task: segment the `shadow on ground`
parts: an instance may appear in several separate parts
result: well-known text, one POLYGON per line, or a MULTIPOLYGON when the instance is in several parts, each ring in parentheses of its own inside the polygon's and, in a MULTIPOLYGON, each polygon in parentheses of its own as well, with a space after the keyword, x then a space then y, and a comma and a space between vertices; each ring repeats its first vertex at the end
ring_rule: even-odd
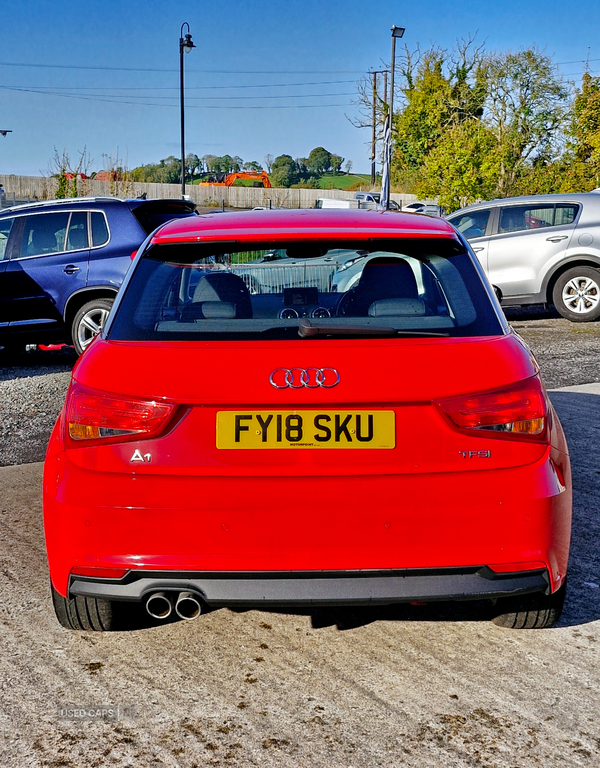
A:
MULTIPOLYGON (((568 440, 572 466, 574 493, 573 524, 569 568, 569 584, 566 603, 561 620, 556 626, 561 627, 582 625, 600 619, 600 505, 600 465, 597 446, 600 446, 600 395, 571 392, 551 392, 551 398, 561 420, 568 440)), ((289 611, 297 614, 310 615, 313 628, 317 629, 335 626, 340 630, 348 630, 380 621, 489 621, 495 612, 489 601, 431 603, 424 605, 405 605, 358 608, 321 609, 310 611, 289 611)))

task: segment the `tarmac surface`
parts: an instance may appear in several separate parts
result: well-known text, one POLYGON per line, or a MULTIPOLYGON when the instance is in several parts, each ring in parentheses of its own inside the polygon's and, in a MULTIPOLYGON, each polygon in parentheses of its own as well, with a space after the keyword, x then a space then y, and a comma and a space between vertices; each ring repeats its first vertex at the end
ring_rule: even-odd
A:
POLYGON ((365 768, 373 766, 479 766, 505 768, 600 765, 600 662, 600 461, 600 383, 599 367, 600 325, 578 327, 554 317, 515 321, 541 361, 547 385, 563 388, 550 394, 569 439, 574 479, 574 522, 567 602, 559 625, 538 632, 500 629, 487 620, 486 606, 475 603, 293 613, 213 611, 194 621, 149 626, 139 614, 135 630, 112 633, 70 632, 57 625, 51 604, 41 518, 41 462, 0 468, 0 766, 96 767, 291 766, 365 768), (81 708, 105 707, 98 721, 72 719, 81 708))

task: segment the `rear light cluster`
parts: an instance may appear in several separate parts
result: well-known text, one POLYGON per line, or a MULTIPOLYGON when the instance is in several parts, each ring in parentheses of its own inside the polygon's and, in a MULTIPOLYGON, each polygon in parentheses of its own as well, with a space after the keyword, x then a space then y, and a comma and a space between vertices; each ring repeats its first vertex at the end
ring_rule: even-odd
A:
POLYGON ((66 420, 68 437, 75 442, 105 441, 118 442, 127 440, 153 437, 161 432, 177 408, 176 404, 120 396, 87 388, 73 381, 68 394, 66 406, 66 420))
POLYGON ((436 405, 455 427, 465 430, 478 430, 495 433, 499 436, 543 440, 546 434, 548 413, 545 391, 538 376, 491 392, 487 392, 437 401, 436 405))

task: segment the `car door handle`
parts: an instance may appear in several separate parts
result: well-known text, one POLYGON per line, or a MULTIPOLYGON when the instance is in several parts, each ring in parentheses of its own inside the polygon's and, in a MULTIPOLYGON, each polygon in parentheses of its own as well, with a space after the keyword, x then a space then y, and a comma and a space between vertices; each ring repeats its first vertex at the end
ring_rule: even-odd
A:
POLYGON ((476 253, 480 252, 484 250, 484 246, 479 246, 481 247, 473 247, 472 249, 474 253, 476 253))
POLYGON ((74 274, 79 271, 80 271, 80 267, 76 266, 72 264, 68 264, 63 270, 63 272, 67 274, 74 274))
POLYGON ((567 239, 568 235, 558 235, 556 236, 551 236, 547 238, 546 237, 547 241, 554 242, 559 242, 565 239, 567 239))

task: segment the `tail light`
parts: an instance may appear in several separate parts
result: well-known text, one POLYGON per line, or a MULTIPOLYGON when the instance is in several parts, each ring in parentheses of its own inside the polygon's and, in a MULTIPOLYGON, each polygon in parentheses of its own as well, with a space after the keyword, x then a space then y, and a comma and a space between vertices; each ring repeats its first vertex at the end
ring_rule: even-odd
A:
POLYGON ((69 439, 78 444, 84 444, 108 442, 120 442, 137 439, 154 437, 162 431, 172 416, 177 406, 171 403, 126 397, 87 388, 73 381, 67 397, 66 408, 66 430, 69 439))
POLYGON ((434 403, 452 424, 462 430, 485 432, 487 436, 507 437, 545 441, 547 428, 548 410, 545 391, 539 378, 536 376, 524 381, 492 391, 441 400, 434 403))

